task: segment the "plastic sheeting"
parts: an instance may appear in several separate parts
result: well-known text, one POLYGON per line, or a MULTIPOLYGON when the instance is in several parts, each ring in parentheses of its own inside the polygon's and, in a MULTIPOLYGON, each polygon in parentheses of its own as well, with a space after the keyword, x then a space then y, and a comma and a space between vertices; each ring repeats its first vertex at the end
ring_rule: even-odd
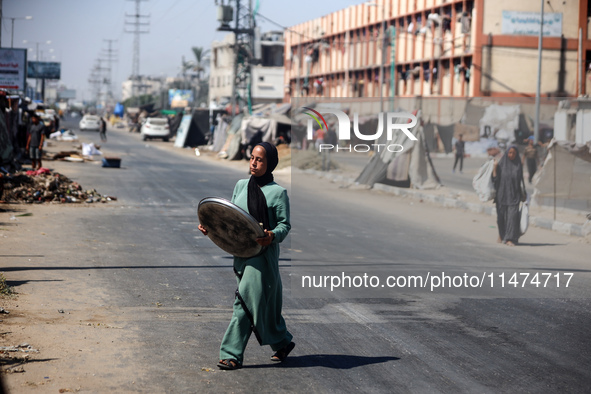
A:
POLYGON ((487 138, 493 137, 499 140, 503 140, 511 144, 515 139, 515 130, 519 130, 519 117, 521 112, 520 105, 501 106, 501 105, 492 104, 485 108, 484 115, 480 120, 479 124, 480 128, 480 136, 487 138))
POLYGON ((260 141, 255 142, 273 142, 277 136, 277 121, 273 119, 251 117, 243 119, 241 129, 242 145, 248 145, 252 143, 260 137, 260 141))
MULTIPOLYGON (((394 181, 399 181, 410 177, 411 187, 419 189, 430 189, 439 187, 440 183, 437 180, 432 167, 427 159, 424 140, 423 129, 419 121, 415 127, 409 131, 419 140, 415 141, 410 139, 402 132, 395 134, 395 138, 391 141, 387 141, 386 133, 383 133, 377 144, 398 144, 404 146, 402 152, 391 152, 387 149, 384 149, 379 153, 374 154, 355 182, 372 186, 376 183, 382 183, 389 180, 394 181), (409 158, 397 158, 405 155, 409 158)), ((399 119, 394 123, 404 123, 408 119, 399 119)), ((416 116, 420 120, 420 114, 416 116)))
POLYGON ((585 145, 576 145, 575 143, 563 141, 556 142, 554 141, 548 147, 548 154, 541 170, 538 171, 534 177, 533 182, 535 187, 534 198, 539 197, 553 197, 555 194, 557 198, 572 200, 584 200, 591 201, 591 141, 585 145))

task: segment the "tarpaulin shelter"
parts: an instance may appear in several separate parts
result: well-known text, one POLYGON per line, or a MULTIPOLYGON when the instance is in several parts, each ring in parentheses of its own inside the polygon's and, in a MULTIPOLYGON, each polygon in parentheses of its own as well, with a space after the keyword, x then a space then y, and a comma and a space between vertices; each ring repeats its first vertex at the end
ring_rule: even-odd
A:
POLYGON ((577 145, 573 142, 553 140, 548 147, 548 154, 542 168, 535 175, 533 181, 535 187, 533 196, 540 204, 544 198, 556 198, 562 200, 579 200, 584 208, 591 206, 591 141, 584 145, 577 145))
MULTIPOLYGON (((187 132, 185 136, 185 141, 180 141, 178 145, 185 147, 195 147, 204 145, 208 142, 211 135, 209 127, 210 126, 209 122, 210 110, 206 108, 200 108, 193 110, 190 124, 187 132)), ((214 110, 214 116, 225 111, 219 110, 214 110)))
POLYGON ((224 144, 220 151, 220 154, 230 160, 238 160, 242 159, 241 146, 241 138, 240 129, 244 116, 245 115, 241 113, 233 117, 229 127, 226 128, 226 139, 224 144))
POLYGON ((486 138, 496 138, 497 140, 504 141, 509 144, 515 141, 520 144, 531 134, 531 128, 529 119, 522 113, 520 105, 501 105, 493 104, 486 107, 484 114, 479 123, 480 129, 480 136, 486 138))
MULTIPOLYGON (((397 144, 403 146, 403 150, 399 152, 392 152, 385 148, 374 154, 355 182, 372 186, 376 183, 384 183, 399 186, 410 186, 419 189, 430 189, 439 187, 440 185, 431 162, 428 158, 419 112, 417 116, 419 120, 415 126, 409 130, 417 139, 416 141, 410 139, 402 131, 395 133, 392 141, 387 141, 387 135, 384 131, 378 141, 378 144, 389 145, 397 144)), ((407 122, 408 118, 397 118, 394 122, 398 124, 407 122)))
POLYGON ((209 109, 195 109, 192 113, 192 117, 190 125, 184 142, 183 147, 195 147, 206 144, 209 133, 209 109))
POLYGON ((175 114, 171 119, 171 120, 169 124, 170 130, 170 136, 176 135, 178 129, 181 123, 183 116, 183 111, 179 111, 175 113, 175 114))
POLYGON ((120 102, 116 103, 113 113, 115 116, 122 117, 124 116, 124 107, 120 102))

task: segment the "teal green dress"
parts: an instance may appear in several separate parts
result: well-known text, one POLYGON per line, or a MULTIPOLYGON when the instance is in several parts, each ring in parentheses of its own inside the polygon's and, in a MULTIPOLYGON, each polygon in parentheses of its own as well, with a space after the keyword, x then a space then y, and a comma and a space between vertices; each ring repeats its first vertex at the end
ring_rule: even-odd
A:
MULTIPOLYGON (((250 336, 253 330, 260 345, 270 345, 274 351, 280 350, 291 342, 292 336, 287 329, 281 313, 282 309, 282 285, 279 270, 279 243, 285 239, 291 227, 290 222, 289 201, 286 190, 273 181, 261 188, 267 202, 270 229, 274 234, 274 239, 263 254, 249 259, 234 257, 234 267, 238 284, 237 296, 234 303, 232 318, 222 341, 220 351, 220 359, 234 359, 242 364, 244 352, 250 336), (240 299, 244 300, 245 309, 240 299)), ((231 201, 248 212, 248 179, 244 179, 237 182, 231 201)))

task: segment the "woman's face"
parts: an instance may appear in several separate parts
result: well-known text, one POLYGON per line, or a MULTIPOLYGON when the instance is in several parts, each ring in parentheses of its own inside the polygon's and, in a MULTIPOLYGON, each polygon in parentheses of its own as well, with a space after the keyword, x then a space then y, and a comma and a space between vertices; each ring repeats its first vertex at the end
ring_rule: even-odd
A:
POLYGON ((510 148, 507 154, 509 159, 512 161, 516 158, 517 153, 515 149, 516 148, 510 148))
POLYGON ((250 164, 250 170, 251 174, 257 177, 263 176, 266 172, 267 168, 267 162, 266 153, 265 149, 261 146, 256 146, 253 150, 251 155, 250 164))

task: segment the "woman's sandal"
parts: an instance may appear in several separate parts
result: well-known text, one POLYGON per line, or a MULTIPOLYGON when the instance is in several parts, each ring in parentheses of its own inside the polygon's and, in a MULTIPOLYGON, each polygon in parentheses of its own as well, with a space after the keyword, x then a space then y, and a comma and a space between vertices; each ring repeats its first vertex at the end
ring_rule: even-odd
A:
POLYGON ((271 358, 271 360, 277 362, 281 362, 285 360, 289 354, 294 348, 295 346, 295 342, 291 342, 283 348, 277 351, 271 358))
POLYGON ((217 365, 220 369, 225 370, 234 370, 242 368, 242 366, 237 360, 233 359, 224 359, 219 361, 217 365))

